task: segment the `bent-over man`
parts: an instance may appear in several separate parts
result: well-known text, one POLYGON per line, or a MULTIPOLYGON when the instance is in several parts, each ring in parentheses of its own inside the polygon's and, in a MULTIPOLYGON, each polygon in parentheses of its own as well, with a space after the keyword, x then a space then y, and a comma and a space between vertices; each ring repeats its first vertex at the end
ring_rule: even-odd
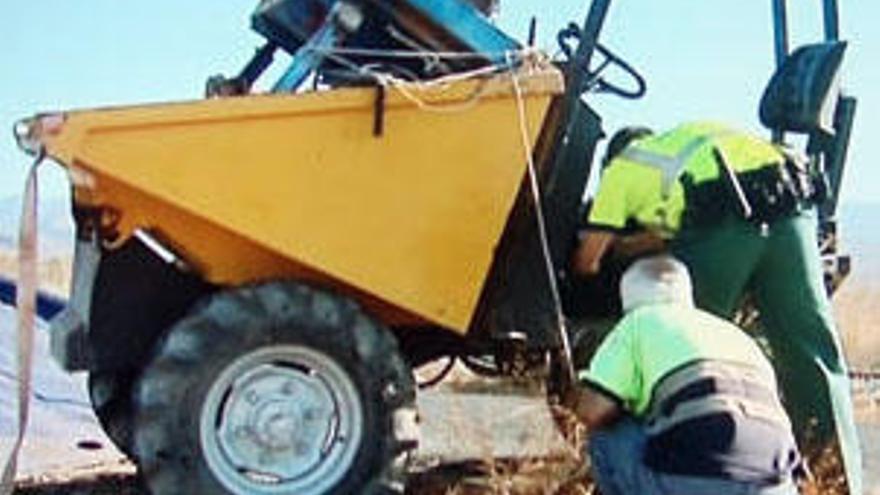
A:
POLYGON ((588 367, 579 372, 581 386, 572 402, 575 413, 590 427, 589 450, 597 483, 603 495, 634 494, 644 495, 735 494, 797 494, 793 477, 801 462, 788 418, 779 400, 773 369, 754 340, 733 324, 694 307, 687 267, 670 256, 663 255, 637 260, 623 275, 620 288, 625 316, 603 341, 588 367))

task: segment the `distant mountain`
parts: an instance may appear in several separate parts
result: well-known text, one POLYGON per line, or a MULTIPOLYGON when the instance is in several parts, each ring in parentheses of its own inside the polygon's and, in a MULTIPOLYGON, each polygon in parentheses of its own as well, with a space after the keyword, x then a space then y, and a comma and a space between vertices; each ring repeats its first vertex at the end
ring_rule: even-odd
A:
POLYGON ((15 234, 18 223, 15 212, 20 211, 20 206, 16 206, 16 197, 7 197, 5 198, 0 198, 0 248, 7 248, 12 246, 16 237, 15 234))

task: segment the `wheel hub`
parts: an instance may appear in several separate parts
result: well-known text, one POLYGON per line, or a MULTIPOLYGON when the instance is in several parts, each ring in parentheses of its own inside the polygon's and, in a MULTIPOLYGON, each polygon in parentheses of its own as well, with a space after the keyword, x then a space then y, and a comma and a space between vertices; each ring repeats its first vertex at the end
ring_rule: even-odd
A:
POLYGON ((245 374, 235 382, 225 405, 219 430, 220 447, 234 464, 245 470, 265 473, 283 479, 298 478, 320 463, 325 450, 325 443, 338 434, 338 413, 332 391, 317 377, 292 368, 275 365, 263 365, 245 374))
POLYGON ((280 346, 257 351, 240 358, 226 369, 211 388, 202 411, 202 437, 207 459, 224 483, 235 486, 237 493, 249 493, 269 488, 302 491, 335 482, 345 474, 358 448, 362 429, 361 406, 357 392, 342 368, 324 355, 308 349, 294 346, 280 346))

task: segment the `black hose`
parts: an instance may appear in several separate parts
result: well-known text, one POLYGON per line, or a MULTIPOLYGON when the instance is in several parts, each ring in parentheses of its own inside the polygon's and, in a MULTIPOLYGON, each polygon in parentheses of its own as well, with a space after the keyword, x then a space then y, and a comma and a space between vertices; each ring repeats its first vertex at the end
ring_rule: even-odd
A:
POLYGON ((418 383, 417 385, 419 390, 427 389, 436 385, 446 378, 453 368, 457 360, 456 356, 452 355, 447 356, 448 361, 441 371, 439 372, 433 377, 429 379, 418 383))

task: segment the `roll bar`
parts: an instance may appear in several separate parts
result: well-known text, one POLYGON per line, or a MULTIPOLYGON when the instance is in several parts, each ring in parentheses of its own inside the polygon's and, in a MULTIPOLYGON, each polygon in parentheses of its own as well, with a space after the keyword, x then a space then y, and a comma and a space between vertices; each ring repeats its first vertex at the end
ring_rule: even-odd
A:
MULTIPOLYGON (((775 52, 777 65, 781 65, 789 51, 789 39, 787 6, 788 0, 772 0, 775 44, 775 52)), ((822 0, 823 17, 824 25, 824 35, 825 41, 835 41, 839 40, 839 11, 838 0, 822 0)))

